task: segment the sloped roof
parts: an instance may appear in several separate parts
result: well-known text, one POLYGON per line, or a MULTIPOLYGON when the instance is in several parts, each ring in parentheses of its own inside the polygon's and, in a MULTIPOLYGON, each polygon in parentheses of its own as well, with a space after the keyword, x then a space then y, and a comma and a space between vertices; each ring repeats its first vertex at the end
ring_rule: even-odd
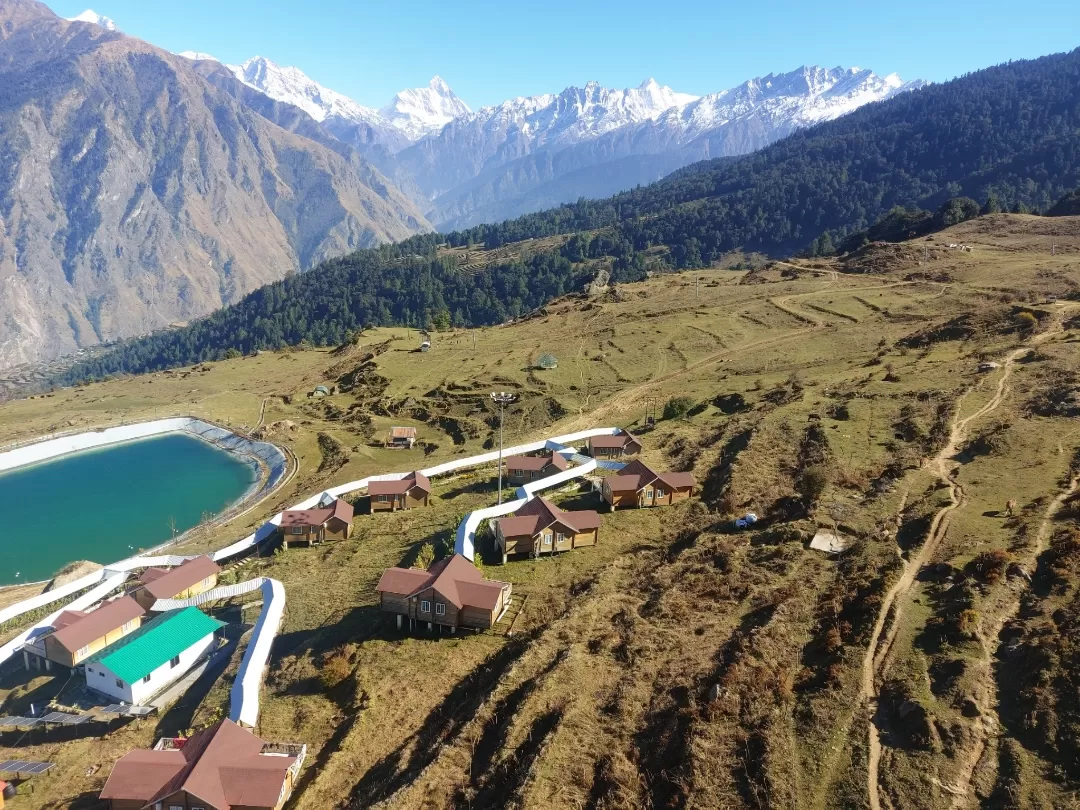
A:
POLYGON ((99 798, 141 801, 148 807, 180 791, 184 791, 219 810, 231 810, 232 806, 255 807, 276 807, 288 770, 295 761, 295 757, 260 754, 266 742, 229 720, 225 720, 194 735, 179 750, 159 751, 133 751, 121 758, 113 770, 99 798))
POLYGON ((431 485, 429 479, 421 473, 414 471, 402 479, 386 481, 370 481, 368 485, 368 495, 398 495, 405 494, 414 488, 418 488, 427 493, 431 493, 431 485))
POLYGON ((406 596, 415 592, 432 579, 432 575, 428 571, 421 569, 407 569, 394 567, 386 569, 381 576, 376 591, 406 596))
POLYGON ((390 439, 407 438, 415 439, 418 430, 414 427, 391 427, 390 432, 390 439))
POLYGON ((122 680, 130 684, 135 683, 220 628, 225 626, 223 622, 211 618, 194 607, 186 607, 160 614, 133 632, 88 658, 86 663, 101 664, 122 680))
POLYGON ((384 571, 376 590, 407 597, 432 587, 459 609, 465 606, 478 607, 490 610, 497 604, 500 595, 509 583, 484 579, 482 573, 464 556, 457 554, 431 564, 426 572, 413 569, 392 568, 384 571))
POLYGON ((155 568, 147 569, 142 578, 145 590, 157 599, 170 599, 207 578, 220 572, 221 568, 206 554, 189 560, 170 570, 155 568))
POLYGON ((553 465, 560 470, 565 470, 570 466, 563 455, 551 452, 538 456, 517 455, 509 457, 506 461, 507 469, 519 469, 529 471, 540 471, 549 465, 553 465))
POLYGON ((576 532, 588 531, 600 527, 600 516, 594 511, 564 511, 544 498, 536 497, 517 510, 512 516, 500 519, 499 525, 503 535, 507 537, 526 536, 534 536, 555 523, 559 523, 576 532))
MULTIPOLYGON (((63 623, 53 635, 54 639, 70 652, 75 652, 121 627, 129 621, 141 616, 147 611, 130 596, 124 596, 118 599, 105 603, 96 609, 77 617, 69 623, 63 623)), ((66 614, 74 615, 77 611, 65 611, 66 614)), ((65 618, 63 613, 58 619, 58 623, 65 618)))
POLYGON ((591 447, 604 448, 621 448, 631 442, 641 444, 640 440, 628 431, 620 431, 619 433, 612 435, 593 436, 589 440, 591 447))
POLYGON ((609 477, 605 480, 606 485, 614 492, 638 491, 659 480, 670 488, 675 489, 682 489, 695 486, 695 480, 691 474, 686 472, 656 472, 639 460, 634 460, 621 470, 617 475, 609 477))
POLYGON ((288 511, 282 512, 280 527, 290 527, 301 526, 306 527, 321 526, 332 518, 336 518, 350 524, 354 516, 354 510, 352 505, 342 499, 336 499, 331 506, 310 509, 288 511))

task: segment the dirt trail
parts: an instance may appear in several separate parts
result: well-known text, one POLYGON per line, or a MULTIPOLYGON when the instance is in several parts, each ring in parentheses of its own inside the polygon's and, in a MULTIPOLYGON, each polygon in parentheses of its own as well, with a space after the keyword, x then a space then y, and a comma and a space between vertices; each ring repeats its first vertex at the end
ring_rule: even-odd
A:
MULTIPOLYGON (((876 684, 902 623, 902 599, 911 589, 919 572, 933 557, 945 536, 953 513, 966 503, 967 497, 962 485, 954 478, 958 464, 952 460, 967 436, 969 425, 998 409, 1008 392, 1008 385, 1017 359, 1025 354, 1034 346, 1042 343, 1061 331, 1065 308, 1059 311, 1051 328, 1009 353, 1004 359, 1002 372, 992 398, 968 416, 960 418, 964 400, 971 389, 959 397, 947 444, 924 466, 949 487, 950 503, 935 514, 925 541, 914 557, 909 560, 902 575, 885 595, 863 661, 861 685, 862 697, 869 709, 868 730, 868 762, 867 795, 871 810, 881 810, 881 798, 879 792, 879 770, 881 754, 881 743, 874 717, 878 694, 876 684), (893 618, 883 641, 882 634, 891 613, 893 618)), ((971 766, 972 773, 978 759, 971 766)))
MULTIPOLYGON (((981 678, 983 688, 976 696, 976 704, 979 709, 979 716, 974 725, 978 736, 975 744, 968 756, 961 762, 959 773, 950 792, 954 794, 952 807, 958 810, 966 806, 974 774, 986 751, 989 738, 1000 728, 1000 721, 997 715, 997 684, 992 671, 992 666, 1000 645, 996 640, 1007 622, 1018 614, 1023 595, 1031 585, 1026 584, 1014 590, 1012 597, 1002 611, 991 621, 989 629, 981 629, 976 633, 983 649, 981 678)), ((1067 485, 1049 504, 1041 521, 1034 546, 1027 558, 1025 570, 1033 571, 1040 556, 1045 550, 1053 525, 1053 518, 1080 485, 1080 473, 1072 476, 1067 485)))

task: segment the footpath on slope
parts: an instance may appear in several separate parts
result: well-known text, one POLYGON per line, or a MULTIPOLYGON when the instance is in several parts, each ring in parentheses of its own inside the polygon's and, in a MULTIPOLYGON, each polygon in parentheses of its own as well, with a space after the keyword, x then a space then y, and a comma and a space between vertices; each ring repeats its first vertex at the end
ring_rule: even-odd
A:
POLYGON ((902 600, 910 591, 920 570, 931 560, 946 535, 952 515, 968 501, 963 487, 955 478, 958 465, 952 461, 966 437, 971 424, 996 410, 1007 395, 1009 382, 1017 359, 1061 330, 1064 308, 1055 316, 1055 326, 1009 353, 1004 359, 994 395, 988 402, 967 417, 960 417, 963 402, 972 389, 968 390, 959 398, 946 445, 924 466, 948 487, 950 502, 936 513, 929 528, 926 539, 914 557, 906 561, 902 575, 885 594, 863 659, 861 682, 861 697, 868 710, 868 753, 867 798, 871 810, 881 810, 879 773, 881 754, 881 741, 875 718, 878 697, 877 682, 902 624, 903 608, 902 600), (882 642, 882 634, 891 613, 892 619, 882 642))

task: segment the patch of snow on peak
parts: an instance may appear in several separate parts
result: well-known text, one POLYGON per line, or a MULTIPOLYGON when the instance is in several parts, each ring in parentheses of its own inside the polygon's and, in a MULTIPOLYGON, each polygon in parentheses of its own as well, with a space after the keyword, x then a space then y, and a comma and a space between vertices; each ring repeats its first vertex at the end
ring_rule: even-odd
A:
POLYGON ((189 51, 184 51, 177 54, 177 55, 192 61, 209 61, 220 62, 220 60, 209 54, 201 52, 189 51))
POLYGON ((226 65, 238 80, 275 100, 293 105, 303 110, 314 119, 320 122, 331 116, 353 121, 377 122, 380 118, 376 111, 361 105, 350 98, 320 85, 296 67, 280 66, 270 60, 260 56, 249 58, 241 65, 226 65))
POLYGON ((438 131, 453 119, 471 114, 471 110, 461 99, 457 97, 446 82, 439 76, 434 76, 425 88, 406 89, 396 94, 389 104, 380 111, 380 115, 392 126, 413 140, 438 131))
POLYGON ((94 12, 92 9, 88 9, 78 15, 70 18, 65 18, 70 22, 82 22, 96 25, 110 31, 118 31, 120 30, 116 24, 112 19, 94 12))

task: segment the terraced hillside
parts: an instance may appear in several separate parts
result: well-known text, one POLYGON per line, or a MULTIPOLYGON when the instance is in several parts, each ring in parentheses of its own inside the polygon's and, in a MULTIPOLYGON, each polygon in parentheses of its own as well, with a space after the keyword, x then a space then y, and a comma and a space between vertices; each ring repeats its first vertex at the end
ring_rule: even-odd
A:
MULTIPOLYGON (((521 399, 507 414, 507 443, 614 423, 642 433, 648 463, 696 474, 701 497, 668 509, 604 513, 598 546, 540 560, 483 561, 488 576, 513 582, 520 612, 494 632, 436 639, 403 635, 379 612, 374 587, 384 566, 412 563, 428 542, 444 554, 462 514, 495 501, 494 468, 436 480, 432 507, 416 512, 360 517, 348 542, 263 556, 243 563, 243 576, 271 576, 284 582, 289 605, 265 687, 261 736, 310 745, 296 808, 602 808, 1067 807, 1077 787, 1075 649, 1080 398, 1080 304, 1080 219, 995 214, 909 244, 872 244, 846 259, 782 262, 755 271, 697 270, 562 299, 510 326, 436 333, 428 353, 406 329, 374 329, 336 351, 274 352, 65 390, 0 406, 0 440, 183 412, 245 427, 293 449, 300 469, 284 490, 232 525, 211 527, 189 544, 190 550, 220 546, 303 494, 373 473, 424 466, 491 447, 498 434, 488 392, 513 389, 521 399), (391 424, 418 428, 417 448, 394 452, 377 446, 391 424), (808 547, 822 527, 851 543, 839 556, 808 547), (735 531, 732 519, 751 510, 762 519, 750 531, 735 531), (646 408, 674 413, 645 431, 646 408), (536 368, 545 352, 557 356, 557 369, 536 368), (333 389, 328 397, 308 397, 317 384, 333 389)), ((116 757, 161 735, 203 726, 221 715, 239 651, 222 676, 208 679, 157 721, 119 727, 102 740, 4 736, 2 753, 58 761, 57 773, 11 807, 90 807, 116 757)), ((65 683, 0 671, 0 714, 15 714, 68 688, 65 683)), ((596 508, 596 493, 576 486, 554 497, 565 508, 596 508)))

